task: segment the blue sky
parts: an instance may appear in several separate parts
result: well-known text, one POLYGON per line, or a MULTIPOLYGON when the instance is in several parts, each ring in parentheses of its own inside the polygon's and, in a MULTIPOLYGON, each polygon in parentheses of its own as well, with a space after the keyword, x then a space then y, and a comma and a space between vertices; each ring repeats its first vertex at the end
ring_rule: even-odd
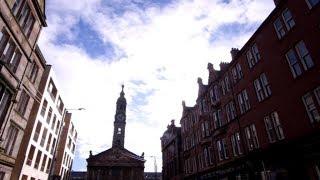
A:
POLYGON ((127 0, 78 0, 74 1, 56 0, 50 0, 47 5, 48 27, 44 28, 39 41, 40 46, 48 62, 53 65, 57 75, 65 103, 68 108, 79 107, 86 107, 86 112, 73 112, 73 119, 79 133, 79 139, 76 150, 76 155, 73 166, 73 170, 86 170, 86 160, 91 149, 94 154, 111 147, 115 104, 121 89, 121 84, 125 84, 125 91, 128 104, 127 111, 127 121, 125 147, 137 154, 146 153, 146 171, 153 171, 153 159, 149 156, 157 156, 158 170, 161 170, 161 155, 160 138, 173 118, 178 126, 181 114, 181 101, 185 99, 188 106, 194 105, 197 93, 197 78, 202 76, 204 83, 207 83, 207 63, 211 61, 217 69, 220 61, 230 61, 230 51, 232 47, 241 48, 274 7, 272 0, 127 0))

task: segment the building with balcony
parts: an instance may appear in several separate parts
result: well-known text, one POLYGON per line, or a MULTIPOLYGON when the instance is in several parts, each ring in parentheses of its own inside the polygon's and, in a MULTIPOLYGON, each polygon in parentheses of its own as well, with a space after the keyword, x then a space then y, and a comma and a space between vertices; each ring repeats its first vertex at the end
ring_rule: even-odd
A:
POLYGON ((184 179, 307 179, 315 180, 320 178, 320 158, 319 154, 320 140, 320 131, 319 127, 320 117, 320 81, 319 77, 320 63, 319 39, 320 35, 320 1, 314 0, 291 1, 287 0, 275 0, 276 7, 241 49, 232 48, 231 53, 232 60, 228 63, 220 62, 220 69, 216 70, 210 62, 208 66, 209 75, 208 84, 204 84, 201 78, 198 79, 198 97, 194 106, 188 108, 183 102, 183 113, 181 120, 182 159, 184 171, 184 179))
POLYGON ((17 163, 17 156, 28 121, 36 117, 31 108, 39 106, 41 98, 38 91, 42 75, 45 68, 45 61, 36 43, 38 39, 41 29, 46 26, 46 21, 44 7, 46 3, 42 0, 27 0, 23 1, 17 0, 4 0, 0 2, 0 92, 0 145, 0 179, 10 179, 13 168, 17 163))

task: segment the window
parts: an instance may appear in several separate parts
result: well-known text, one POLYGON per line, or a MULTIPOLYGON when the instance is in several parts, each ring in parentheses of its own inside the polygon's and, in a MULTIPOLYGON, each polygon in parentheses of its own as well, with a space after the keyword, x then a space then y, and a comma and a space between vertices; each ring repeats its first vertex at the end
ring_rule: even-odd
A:
POLYGON ((34 168, 37 169, 38 169, 41 157, 42 153, 39 149, 38 151, 34 165, 34 168))
POLYGON ((50 132, 48 140, 46 147, 46 150, 49 151, 50 145, 51 144, 52 134, 50 132))
POLYGON ((231 138, 232 147, 234 156, 238 156, 242 154, 241 148, 240 144, 241 145, 240 135, 239 132, 235 132, 237 133, 232 134, 230 140, 231 138))
POLYGON ((271 96, 271 90, 270 85, 265 74, 266 73, 264 73, 260 75, 259 78, 254 81, 254 85, 258 99, 259 102, 270 96, 271 96))
POLYGON ((250 124, 252 125, 246 127, 245 130, 245 131, 247 142, 248 149, 251 151, 254 149, 255 149, 259 148, 259 144, 257 134, 256 129, 254 124, 250 124))
POLYGON ((307 3, 310 9, 318 4, 319 4, 320 0, 306 0, 307 3))
POLYGON ((5 153, 11 156, 13 155, 13 152, 15 144, 19 131, 19 130, 16 126, 12 125, 10 125, 6 138, 5 147, 5 153))
POLYGON ((42 125, 40 121, 38 121, 34 135, 33 139, 36 143, 37 142, 40 134, 41 128, 42 125))
POLYGON ((48 86, 48 89, 47 89, 51 96, 54 101, 56 98, 57 93, 57 89, 55 85, 54 84, 52 79, 51 78, 48 86))
MULTIPOLYGON (((5 53, 6 55, 6 51, 8 50, 4 50, 8 48, 8 42, 10 38, 10 37, 6 30, 5 31, 4 27, 0 33, 0 56, 1 58, 5 53)), ((0 59, 3 60, 2 58, 0 59)))
POLYGON ((61 97, 59 96, 57 104, 57 107, 60 113, 62 113, 62 112, 64 108, 64 103, 62 101, 61 97))
POLYGON ((219 100, 218 87, 216 84, 213 88, 213 90, 212 88, 210 92, 211 100, 211 102, 214 103, 212 104, 217 103, 215 102, 219 100))
POLYGON ((284 22, 285 22, 286 27, 288 31, 292 28, 294 27, 295 23, 295 21, 294 21, 291 13, 287 8, 282 14, 284 22))
POLYGON ((17 106, 17 110, 23 117, 25 114, 26 110, 30 97, 26 92, 24 89, 21 93, 19 101, 17 106))
POLYGON ((38 74, 39 68, 36 62, 34 60, 31 64, 29 71, 28 76, 27 76, 32 83, 34 83, 36 80, 38 74))
POLYGON ((210 165, 214 164, 214 151, 212 146, 210 146, 208 150, 209 154, 209 161, 210 159, 209 163, 210 165))
POLYGON ((242 92, 238 94, 238 101, 240 109, 241 114, 242 114, 249 110, 250 108, 250 104, 247 92, 248 91, 244 90, 242 92))
POLYGON ((235 106, 233 101, 232 101, 228 103, 225 107, 227 117, 227 121, 229 122, 234 119, 235 119, 236 115, 236 111, 235 106))
POLYGON ((227 147, 226 140, 224 139, 220 140, 219 141, 218 139, 217 144, 219 159, 220 161, 228 159, 228 149, 227 147))
POLYGON ((258 44, 255 44, 247 51, 246 55, 249 66, 251 69, 261 58, 257 45, 258 44))
POLYGON ((205 98, 203 99, 202 99, 200 103, 201 111, 202 113, 207 112, 207 107, 205 98))
POLYGON ((238 77, 238 79, 242 79, 243 78, 243 74, 242 69, 240 64, 238 64, 240 63, 236 64, 237 73, 238 77))
POLYGON ((47 159, 47 155, 44 154, 43 160, 42 161, 40 170, 43 171, 44 171, 47 159))
POLYGON ((223 125, 222 122, 222 118, 221 109, 219 109, 213 113, 214 122, 215 128, 216 129, 222 126, 223 125))
POLYGON ((56 121, 56 115, 54 113, 53 121, 51 125, 51 129, 54 130, 54 128, 56 121))
POLYGON ((9 107, 10 103, 10 102, 12 95, 8 90, 9 89, 6 89, 1 83, 0 85, 0 127, 1 127, 3 123, 9 107))
POLYGON ((220 83, 222 94, 223 95, 227 94, 226 93, 226 87, 225 82, 223 79, 220 83))
POLYGON ((19 8, 20 8, 23 1, 21 0, 15 0, 15 2, 13 6, 12 10, 15 16, 17 15, 19 8))
POLYGON ((52 114, 53 109, 50 107, 49 106, 49 110, 46 120, 46 121, 49 125, 51 120, 52 114))
POLYGON ((75 149, 75 144, 73 142, 72 147, 72 153, 74 153, 75 149))
POLYGON ((286 57, 293 75, 295 79, 298 75, 299 77, 302 73, 302 66, 305 71, 306 71, 312 67, 314 66, 313 60, 312 59, 303 41, 300 41, 295 47, 294 49, 291 49, 287 52, 286 57), (299 61, 298 59, 299 57, 299 61))
POLYGON ((55 133, 58 134, 58 132, 60 128, 60 121, 58 119, 56 129, 55 133))
POLYGON ((51 148, 51 149, 50 153, 53 154, 55 150, 56 139, 54 138, 51 148))
POLYGON ((44 99, 41 110, 40 114, 44 117, 44 115, 45 115, 48 103, 46 99, 44 99))
POLYGON ((278 113, 276 112, 274 112, 267 116, 263 118, 265 123, 266 129, 268 136, 269 142, 275 142, 275 141, 284 139, 284 135, 279 118, 278 113))
POLYGON ((14 42, 10 37, 6 30, 4 28, 0 33, 0 60, 6 63, 10 69, 14 72, 16 72, 18 66, 22 55, 21 54, 20 50, 19 50, 14 42))
POLYGON ((47 132, 47 128, 44 128, 41 139, 40 144, 43 148, 46 138, 47 132))
POLYGON ((296 46, 296 50, 298 54, 303 66, 305 70, 309 69, 314 66, 313 60, 312 59, 303 41, 300 41, 296 46))
POLYGON ((314 92, 309 92, 302 97, 302 99, 304 103, 307 113, 311 122, 311 123, 320 122, 320 117, 319 113, 320 105, 320 86, 313 91, 314 92))
POLYGON ((21 54, 21 53, 18 48, 16 48, 13 53, 11 57, 7 63, 8 63, 10 69, 14 72, 16 72, 17 69, 22 55, 21 54))
POLYGON ((32 144, 29 150, 28 156, 26 164, 30 166, 31 166, 34 154, 35 150, 35 148, 32 144))
POLYGON ((51 160, 52 162, 51 158, 48 158, 48 162, 46 170, 46 173, 50 173, 49 172, 51 165, 51 160))
POLYGON ((205 138, 206 137, 210 136, 210 129, 209 122, 208 121, 204 121, 205 134, 205 138))
POLYGON ((295 22, 290 11, 287 9, 285 9, 282 13, 282 17, 279 17, 275 20, 274 25, 275 30, 279 39, 281 39, 285 36, 288 31, 292 29, 295 25, 295 22))
POLYGON ((224 80, 225 82, 226 91, 229 92, 231 89, 230 85, 229 78, 227 75, 224 80))
POLYGON ((16 0, 13 6, 12 11, 20 25, 22 30, 25 34, 28 38, 29 37, 32 30, 32 28, 35 22, 35 19, 33 15, 27 2, 25 1, 20 0, 16 0))
POLYGON ((232 72, 233 82, 235 83, 239 80, 243 78, 243 75, 241 66, 238 62, 235 67, 232 68, 232 72))

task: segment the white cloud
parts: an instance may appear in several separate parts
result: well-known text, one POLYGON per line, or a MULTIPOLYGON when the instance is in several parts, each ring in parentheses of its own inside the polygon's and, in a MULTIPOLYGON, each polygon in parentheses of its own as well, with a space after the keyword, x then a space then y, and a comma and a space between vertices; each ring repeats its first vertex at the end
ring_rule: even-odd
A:
MULTIPOLYGON (((95 153, 103 150, 111 145, 112 139, 115 104, 120 92, 120 84, 125 83, 125 90, 128 103, 127 115, 126 138, 125 142, 127 148, 138 154, 145 152, 146 156, 157 155, 158 170, 161 170, 161 155, 160 138, 170 120, 175 118, 178 124, 181 113, 181 100, 185 99, 190 106, 194 104, 197 94, 197 85, 196 80, 198 76, 203 77, 206 83, 207 73, 206 66, 208 62, 212 62, 217 68, 220 61, 229 61, 231 47, 241 47, 248 39, 253 32, 242 32, 246 34, 236 37, 219 38, 214 44, 209 42, 210 37, 221 25, 233 23, 247 24, 258 23, 265 19, 274 6, 271 0, 233 0, 228 4, 218 3, 219 1, 208 0, 178 1, 171 5, 164 8, 152 6, 143 10, 131 4, 129 9, 120 15, 115 14, 113 7, 101 7, 101 0, 72 1, 56 0, 49 3, 48 22, 49 27, 45 28, 40 39, 40 45, 49 63, 53 64, 65 96, 65 101, 68 107, 75 107, 84 106, 87 110, 83 112, 74 112, 73 118, 79 131, 80 138, 78 150, 82 158, 87 158, 90 149, 95 153), (106 57, 92 58, 86 51, 75 44, 58 44, 53 42, 62 34, 70 38, 77 38, 72 31, 80 18, 90 24, 99 34, 100 38, 117 46, 116 57, 111 60, 106 57), (144 97, 145 103, 135 106, 133 99, 140 93, 147 93, 151 91, 150 95, 144 97), (144 82, 140 84, 134 84, 133 80, 144 82), (126 53, 124 58, 119 51, 126 53)), ((146 165, 146 171, 153 171, 153 160, 149 158, 146 165)))

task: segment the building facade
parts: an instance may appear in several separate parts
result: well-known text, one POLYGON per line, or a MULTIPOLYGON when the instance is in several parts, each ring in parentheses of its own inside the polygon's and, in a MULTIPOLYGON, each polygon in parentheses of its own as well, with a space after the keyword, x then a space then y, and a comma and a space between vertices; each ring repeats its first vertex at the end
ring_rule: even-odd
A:
POLYGON ((144 165, 145 161, 143 155, 139 156, 131 152, 124 148, 125 129, 126 123, 126 100, 124 96, 125 95, 123 90, 124 86, 122 86, 122 90, 119 97, 117 101, 115 118, 114 125, 114 132, 112 146, 111 148, 93 156, 90 150, 90 155, 87 161, 87 180, 97 180, 101 179, 108 180, 144 180, 144 165))
POLYGON ((58 148, 56 152, 57 154, 56 159, 57 159, 55 164, 54 165, 53 175, 58 178, 61 179, 66 179, 64 180, 70 179, 71 175, 71 171, 75 154, 75 149, 78 135, 71 118, 72 114, 68 112, 66 112, 64 120, 64 124, 60 137, 59 143, 57 147, 58 148))
POLYGON ((31 109, 39 104, 41 99, 38 90, 40 83, 42 74, 45 68, 45 62, 38 47, 36 45, 41 29, 46 26, 46 21, 44 8, 45 0, 27 0, 23 1, 17 0, 2 0, 0 3, 0 98, 0 140, 0 179, 10 179, 13 168, 18 163, 16 160, 19 148, 21 144, 28 121, 36 116, 31 109))
POLYGON ((20 147, 17 159, 21 162, 14 167, 12 179, 21 179, 25 180, 34 178, 39 179, 47 179, 50 171, 54 153, 56 149, 59 132, 63 123, 63 113, 65 109, 54 73, 51 66, 47 65, 40 84, 39 92, 41 95, 40 104, 42 105, 34 107, 34 111, 36 114, 36 119, 28 121, 26 132, 23 138, 23 142, 20 147))
POLYGON ((315 180, 320 178, 319 162, 320 132, 319 126, 320 118, 319 112, 320 108, 320 53, 319 49, 320 31, 320 0, 302 0, 298 1, 280 0, 275 0, 276 7, 248 41, 241 49, 231 49, 232 59, 230 63, 220 63, 220 70, 216 70, 211 63, 208 64, 209 78, 207 85, 203 84, 202 79, 198 79, 199 90, 196 104, 188 108, 183 102, 183 114, 180 122, 183 153, 182 157, 184 172, 184 179, 297 179, 306 179, 315 180))
POLYGON ((181 129, 180 127, 176 127, 174 123, 174 120, 172 120, 170 125, 168 125, 167 130, 166 130, 161 138, 162 156, 163 161, 162 174, 164 180, 178 180, 182 179, 183 171, 181 157, 182 153, 181 133, 181 129))

